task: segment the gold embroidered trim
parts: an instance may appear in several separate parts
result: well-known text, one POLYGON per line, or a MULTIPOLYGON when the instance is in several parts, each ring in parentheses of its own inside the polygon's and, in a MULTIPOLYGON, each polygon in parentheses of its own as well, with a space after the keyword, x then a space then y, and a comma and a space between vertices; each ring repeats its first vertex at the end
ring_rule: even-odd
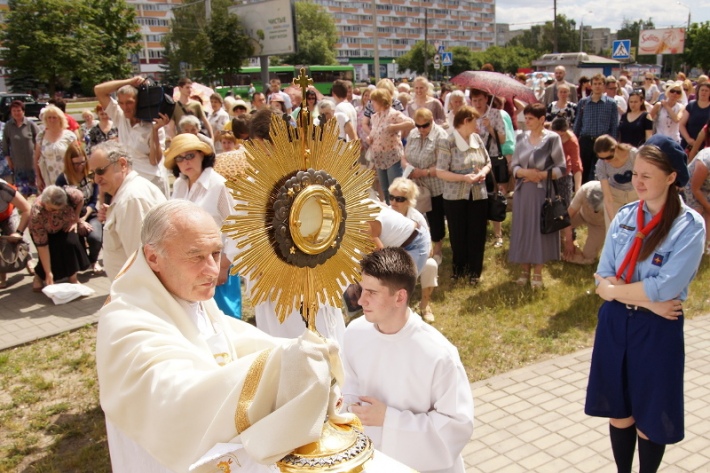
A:
POLYGON ((243 385, 240 395, 235 416, 235 424, 237 432, 241 433, 251 426, 248 416, 248 408, 252 405, 256 391, 261 380, 267 359, 271 353, 272 349, 268 349, 261 352, 250 367, 243 385))

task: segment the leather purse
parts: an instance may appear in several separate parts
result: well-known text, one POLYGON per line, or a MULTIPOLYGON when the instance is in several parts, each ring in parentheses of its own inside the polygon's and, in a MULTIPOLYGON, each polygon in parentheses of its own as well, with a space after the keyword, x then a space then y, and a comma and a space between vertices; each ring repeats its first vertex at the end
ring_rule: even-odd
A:
POLYGON ((492 181, 492 191, 488 190, 488 195, 487 220, 498 222, 502 222, 506 219, 507 205, 507 200, 506 195, 499 190, 497 184, 496 177, 494 173, 492 168, 486 177, 492 181))
POLYGON ((0 273, 11 273, 20 271, 26 268, 28 262, 31 256, 29 245, 26 241, 22 240, 15 243, 11 242, 5 237, 0 237, 0 273))
POLYGON ((172 118, 175 107, 175 102, 171 96, 166 94, 162 86, 158 85, 150 79, 146 79, 138 88, 138 93, 136 101, 136 117, 143 121, 152 121, 159 118, 159 114, 164 114, 172 118))
POLYGON ((546 189, 546 197, 541 209, 540 230, 542 234, 550 234, 559 231, 571 225, 570 218, 567 209, 568 205, 559 194, 556 180, 552 180, 552 169, 548 170, 546 189))

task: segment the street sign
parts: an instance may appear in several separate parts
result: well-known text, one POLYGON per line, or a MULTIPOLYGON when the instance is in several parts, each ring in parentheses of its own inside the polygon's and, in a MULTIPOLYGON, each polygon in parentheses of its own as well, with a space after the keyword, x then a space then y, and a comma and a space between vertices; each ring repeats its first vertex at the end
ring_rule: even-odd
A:
POLYGON ((441 66, 440 63, 434 63, 433 65, 434 69, 438 69, 436 70, 440 69, 441 66))
POLYGON ((443 45, 439 45, 437 50, 437 54, 442 55, 445 51, 445 49, 443 45))
POLYGON ((435 54, 437 55, 434 55, 433 60, 434 64, 439 64, 441 61, 441 56, 439 54, 435 54))
POLYGON ((453 62, 452 52, 444 52, 441 57, 442 57, 442 63, 444 67, 452 66, 453 62))
POLYGON ((131 56, 130 61, 132 65, 132 69, 134 74, 140 74, 140 61, 139 57, 137 53, 132 53, 131 56))
POLYGON ((612 59, 621 60, 626 59, 630 59, 631 41, 629 40, 614 40, 612 48, 612 59))

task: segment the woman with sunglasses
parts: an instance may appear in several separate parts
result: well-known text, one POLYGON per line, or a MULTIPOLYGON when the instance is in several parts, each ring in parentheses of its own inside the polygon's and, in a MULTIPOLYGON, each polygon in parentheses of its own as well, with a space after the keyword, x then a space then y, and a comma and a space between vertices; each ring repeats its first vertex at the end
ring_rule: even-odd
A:
POLYGON ((104 271, 98 260, 103 238, 102 225, 98 219, 97 206, 99 194, 99 186, 89 179, 88 159, 81 145, 77 142, 70 144, 64 157, 64 171, 57 179, 55 183, 57 186, 64 187, 70 186, 81 191, 84 198, 77 229, 82 246, 89 246, 89 259, 93 273, 97 274, 104 271))
POLYGON ((660 90, 656 84, 655 77, 653 73, 646 73, 644 77, 644 81, 642 85, 644 92, 645 96, 644 97, 646 102, 650 104, 655 104, 658 99, 661 95, 660 90))
MULTIPOLYGON (((189 200, 206 210, 213 218, 216 224, 221 228, 225 221, 234 211, 234 202, 230 192, 225 185, 226 179, 214 170, 215 156, 212 148, 192 133, 182 133, 173 138, 169 148, 165 152, 165 167, 170 170, 176 178, 171 199, 182 199, 189 200)), ((218 288, 228 282, 230 290, 226 293, 215 293, 215 299, 222 311, 231 316, 241 318, 241 293, 238 276, 230 277, 228 273, 235 248, 232 239, 225 239, 226 249, 222 252, 218 288)))
POLYGON ((67 278, 69 283, 78 283, 77 273, 86 269, 90 266, 85 249, 80 243, 77 231, 80 224, 85 227, 89 224, 80 221, 80 213, 83 206, 84 198, 82 192, 75 188, 70 187, 64 188, 54 185, 48 185, 32 205, 30 216, 29 231, 39 256, 39 263, 35 268, 35 274, 32 288, 34 292, 40 292, 44 286, 53 284, 59 280, 67 278))
POLYGON ((653 107, 650 113, 651 119, 656 121, 656 134, 666 136, 679 143, 681 142, 680 127, 680 122, 684 107, 682 101, 685 97, 682 87, 682 83, 678 82, 672 82, 665 86, 665 98, 657 102, 653 107))
POLYGON ((452 280, 456 281, 464 279, 474 285, 478 284, 482 273, 486 238, 488 198, 485 183, 486 176, 491 170, 491 162, 485 145, 478 134, 477 121, 480 117, 479 111, 469 106, 462 106, 456 114, 453 123, 454 131, 447 139, 438 141, 436 176, 445 181, 443 189, 444 211, 448 225, 450 242, 453 257, 452 280))
POLYGON ((631 472, 637 443, 641 473, 655 473, 660 465, 667 445, 679 442, 684 438, 683 374, 684 370, 683 303, 687 297, 689 285, 695 276, 702 257, 705 234, 702 218, 682 202, 678 191, 689 181, 685 153, 678 143, 664 136, 654 135, 640 148, 633 169, 633 185, 640 200, 620 209, 609 229, 595 276, 597 285, 596 292, 604 301, 599 311, 585 404, 585 413, 591 416, 609 418, 609 432, 614 459, 619 472, 631 472))
POLYGON ((619 143, 609 135, 602 135, 595 140, 594 151, 598 158, 595 171, 602 188, 603 196, 605 222, 607 229, 621 207, 638 199, 637 195, 632 183, 632 173, 636 156, 638 150, 630 145, 623 143, 619 143))
POLYGON ((417 186, 427 188, 431 195, 431 210, 425 213, 429 224, 430 234, 433 245, 434 258, 440 265, 442 258, 442 247, 445 231, 444 201, 443 197, 444 181, 437 177, 436 165, 437 161, 437 151, 440 140, 447 140, 448 135, 445 129, 434 121, 434 116, 428 108, 419 108, 413 115, 416 130, 410 132, 402 161, 402 166, 405 170, 409 164, 414 168, 408 177, 413 180, 417 186))

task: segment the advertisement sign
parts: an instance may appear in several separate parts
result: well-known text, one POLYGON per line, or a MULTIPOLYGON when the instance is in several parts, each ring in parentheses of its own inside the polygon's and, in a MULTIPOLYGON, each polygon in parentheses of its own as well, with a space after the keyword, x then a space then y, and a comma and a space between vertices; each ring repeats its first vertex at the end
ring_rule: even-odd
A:
POLYGON ((284 54, 290 54, 295 52, 295 18, 291 0, 268 0, 263 2, 253 3, 246 3, 229 7, 229 14, 236 14, 239 18, 247 33, 254 42, 255 50, 255 56, 264 56, 284 54))
POLYGON ((639 55, 676 54, 683 54, 685 37, 685 28, 667 28, 665 29, 643 30, 640 32, 639 45, 639 55))

